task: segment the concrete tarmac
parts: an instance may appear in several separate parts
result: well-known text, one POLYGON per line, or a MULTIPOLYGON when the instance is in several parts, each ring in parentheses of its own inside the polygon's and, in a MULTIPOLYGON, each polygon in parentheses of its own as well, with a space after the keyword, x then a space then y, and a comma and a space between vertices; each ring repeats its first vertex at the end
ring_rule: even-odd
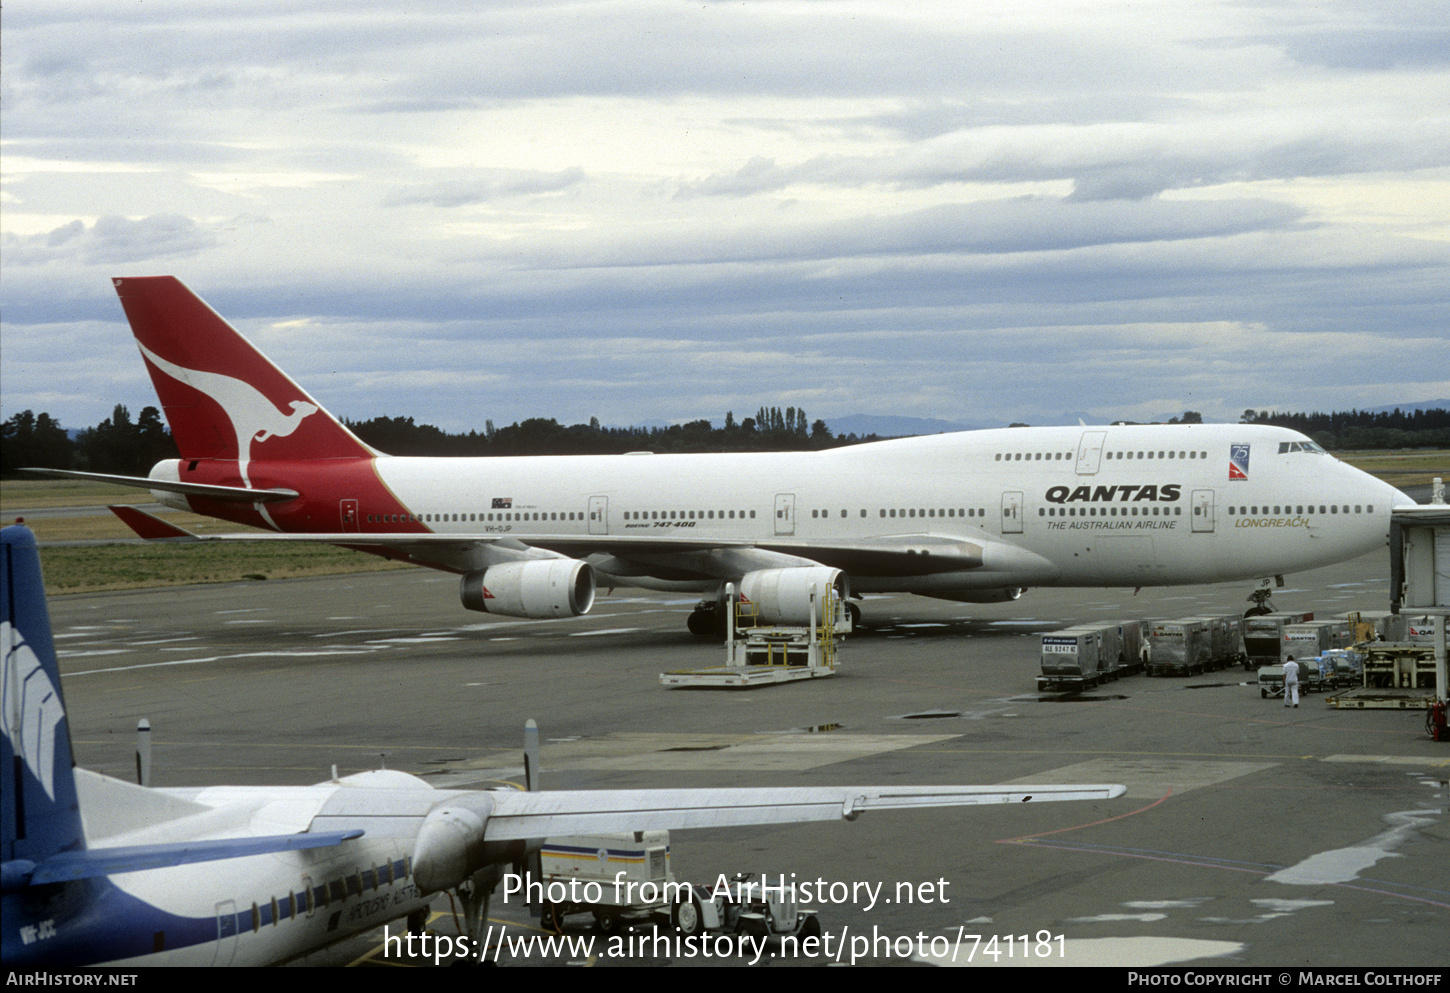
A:
MULTIPOLYGON (((1077 695, 1036 693, 1040 633, 1088 620, 1242 612, 1251 584, 1132 590, 1032 590, 1014 603, 978 606, 890 596, 862 601, 868 629, 847 639, 835 678, 744 691, 664 689, 659 672, 722 664, 723 649, 685 632, 692 599, 620 589, 580 619, 537 622, 470 614, 459 607, 454 577, 421 571, 60 597, 51 600, 73 737, 82 766, 132 779, 134 728, 143 716, 153 724, 155 785, 308 783, 384 764, 450 787, 520 781, 522 722, 532 716, 542 727, 544 788, 827 784, 1124 782, 1129 794, 1116 800, 864 815, 854 823, 679 832, 671 836, 676 877, 707 882, 742 870, 831 885, 817 907, 828 942, 818 956, 764 957, 765 965, 950 963, 955 965, 1444 966, 1450 923, 1450 826, 1446 813, 1450 747, 1425 736, 1423 711, 1335 711, 1310 694, 1296 711, 1260 698, 1252 676, 1238 669, 1185 678, 1132 677, 1077 695)), ((584 915, 569 918, 565 933, 594 945, 546 951, 509 943, 540 934, 523 908, 495 897, 491 917, 506 936, 498 961, 518 965, 748 964, 750 958, 649 944, 650 929, 627 931, 637 944, 609 943, 584 915)), ((1280 609, 1384 610, 1389 602, 1384 553, 1294 577, 1273 599, 1280 609)), ((378 935, 311 959, 323 963, 382 960, 378 935)))

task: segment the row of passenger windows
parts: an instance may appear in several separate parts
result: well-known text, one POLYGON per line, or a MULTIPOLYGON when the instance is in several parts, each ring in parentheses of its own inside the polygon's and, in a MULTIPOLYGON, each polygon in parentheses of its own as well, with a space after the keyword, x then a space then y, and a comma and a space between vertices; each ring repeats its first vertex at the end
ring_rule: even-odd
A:
MULTIPOLYGON (((907 517, 914 518, 918 517, 927 518, 985 517, 987 511, 981 508, 878 508, 878 517, 885 518, 907 517)), ((828 519, 831 515, 831 511, 824 509, 812 509, 811 518, 828 519)), ((868 510, 862 507, 859 511, 859 517, 864 518, 868 517, 868 510)), ((846 509, 841 509, 838 516, 845 519, 850 512, 846 509)), ((783 515, 778 510, 778 516, 783 515)))
POLYGON ((625 520, 662 520, 753 519, 757 516, 754 510, 722 510, 625 511, 623 516, 625 520))
MULTIPOLYGON (((1137 459, 1206 459, 1209 454, 1205 451, 1186 451, 1159 450, 1155 451, 1108 451, 1103 453, 1105 459, 1137 459)), ((994 456, 994 461, 1050 461, 1073 460, 1077 454, 1073 452, 1038 452, 1034 453, 999 453, 994 456)))
POLYGON ((1177 506, 1170 507, 1148 506, 1139 507, 1135 506, 1125 507, 1107 506, 1109 507, 1063 507, 1039 508, 1039 516, 1060 517, 1153 516, 1182 516, 1182 508, 1177 506))
MULTIPOLYGON (((277 925, 279 921, 309 915, 334 903, 341 903, 348 898, 406 881, 411 873, 410 859, 404 858, 370 868, 356 870, 350 875, 271 899, 269 904, 252 903, 250 914, 250 929, 255 932, 265 925, 277 925)), ((238 931, 242 929, 245 920, 245 911, 238 914, 238 931)))
POLYGON ((415 516, 411 515, 366 515, 369 523, 407 523, 416 522, 429 523, 452 522, 492 522, 533 520, 538 521, 582 521, 595 518, 593 512, 588 515, 582 512, 536 512, 528 513, 510 512, 512 513, 424 514, 415 516))
POLYGON ((1351 511, 1351 505, 1317 505, 1317 511, 1315 505, 1251 505, 1247 506, 1229 506, 1228 512, 1231 516, 1244 515, 1250 516, 1290 514, 1300 515, 1313 514, 1347 514, 1374 513, 1374 505, 1354 505, 1351 511))

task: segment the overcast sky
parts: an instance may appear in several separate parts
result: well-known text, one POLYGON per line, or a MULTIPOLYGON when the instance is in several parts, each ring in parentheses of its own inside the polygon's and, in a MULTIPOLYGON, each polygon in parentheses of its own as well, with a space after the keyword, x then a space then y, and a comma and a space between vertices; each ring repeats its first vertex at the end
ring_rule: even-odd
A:
POLYGON ((1073 417, 1151 420, 1190 410, 1232 421, 1246 408, 1345 409, 1450 397, 1450 1, 1250 2, 697 1, 431 3, 195 0, 21 0, 4 8, 0 399, 5 417, 30 407, 78 428, 156 402, 109 281, 119 275, 176 274, 339 416, 407 415, 456 431, 533 416, 622 424, 752 415, 759 405, 803 407, 813 420, 864 412, 947 418, 985 426, 1073 417))

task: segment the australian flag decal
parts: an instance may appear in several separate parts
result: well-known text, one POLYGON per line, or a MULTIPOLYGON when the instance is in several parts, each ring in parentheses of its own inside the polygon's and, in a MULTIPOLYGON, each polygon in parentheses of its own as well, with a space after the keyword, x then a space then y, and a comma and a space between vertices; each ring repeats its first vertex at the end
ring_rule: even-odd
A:
POLYGON ((1228 480, 1247 480, 1250 454, 1250 444, 1231 444, 1230 449, 1230 462, 1228 476, 1228 480))
POLYGON ((512 497, 507 497, 503 498, 497 497, 492 498, 492 509, 511 509, 512 503, 512 497))

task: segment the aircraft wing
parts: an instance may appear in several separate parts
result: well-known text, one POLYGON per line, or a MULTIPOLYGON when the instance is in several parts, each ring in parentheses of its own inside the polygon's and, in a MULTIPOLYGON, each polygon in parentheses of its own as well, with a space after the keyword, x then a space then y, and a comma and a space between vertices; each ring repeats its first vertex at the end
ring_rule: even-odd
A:
POLYGON ((852 786, 824 787, 485 792, 462 793, 446 799, 430 811, 418 831, 413 855, 414 879, 424 893, 452 888, 483 867, 490 843, 538 843, 540 839, 578 834, 721 827, 856 819, 862 811, 1090 799, 1109 799, 1126 793, 1124 785, 1075 786, 852 786))
POLYGON ((501 841, 584 833, 778 824, 812 821, 855 820, 862 811, 1113 798, 1126 792, 1122 785, 991 786, 875 786, 514 792, 491 794, 493 808, 484 834, 487 841, 501 841))

